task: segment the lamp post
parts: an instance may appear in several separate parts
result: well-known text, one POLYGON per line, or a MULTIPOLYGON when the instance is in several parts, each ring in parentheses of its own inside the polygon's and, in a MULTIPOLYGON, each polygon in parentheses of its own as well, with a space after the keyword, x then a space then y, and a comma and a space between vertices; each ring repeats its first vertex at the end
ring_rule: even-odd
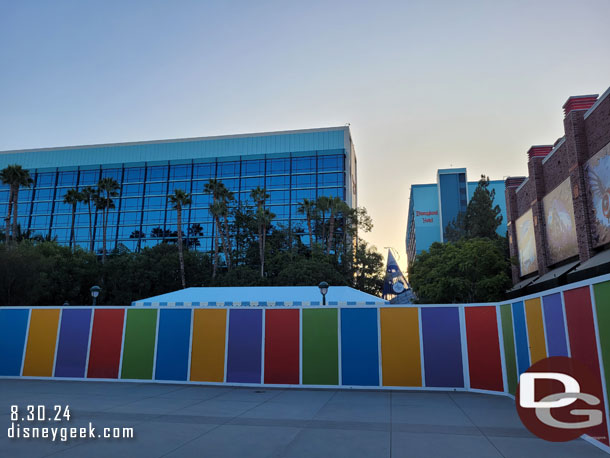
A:
POLYGON ((93 306, 97 305, 96 304, 96 300, 99 295, 101 288, 98 286, 94 286, 90 288, 91 295, 93 298, 93 306))
POLYGON ((326 306, 326 295, 328 291, 329 287, 329 285, 328 283, 323 281, 318 286, 322 295, 323 299, 322 305, 326 306))

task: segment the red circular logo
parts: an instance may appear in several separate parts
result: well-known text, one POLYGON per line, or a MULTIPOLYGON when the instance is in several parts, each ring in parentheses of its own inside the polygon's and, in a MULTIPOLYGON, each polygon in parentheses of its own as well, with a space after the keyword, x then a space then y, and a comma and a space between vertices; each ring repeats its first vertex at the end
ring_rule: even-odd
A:
POLYGON ((547 441, 564 442, 578 438, 583 434, 587 434, 599 440, 605 440, 607 436, 599 437, 599 429, 604 417, 603 393, 600 381, 588 367, 579 361, 568 357, 550 357, 537 362, 521 375, 517 389, 516 400, 517 411, 523 423, 530 432, 547 441))

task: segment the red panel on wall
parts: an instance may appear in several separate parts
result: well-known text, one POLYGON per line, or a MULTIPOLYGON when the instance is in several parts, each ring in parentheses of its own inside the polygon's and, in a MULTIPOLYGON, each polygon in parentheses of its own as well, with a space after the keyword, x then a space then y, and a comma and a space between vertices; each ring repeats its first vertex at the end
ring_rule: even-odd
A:
POLYGON ((496 312, 496 308, 492 306, 483 306, 479 307, 465 307, 466 327, 470 384, 472 388, 497 391, 504 391, 503 383, 501 359, 496 312))
POLYGON ((299 345, 300 339, 299 310, 266 310, 265 319, 265 343, 264 382, 272 384, 299 384, 299 345))
MULTIPOLYGON (((570 342, 571 357, 578 360, 588 366, 599 381, 599 386, 602 387, 600 371, 595 329, 592 306, 590 295, 590 288, 588 286, 564 291, 564 298, 569 340, 570 342)), ((602 424, 592 429, 593 432, 590 436, 602 437, 606 438, 602 442, 607 445, 609 444, 607 436, 607 420, 604 414, 604 420, 602 424)), ((602 391, 598 393, 592 393, 602 400, 601 410, 605 412, 602 391)))
POLYGON ((95 312, 91 339, 87 377, 90 378, 118 378, 120 360, 123 335, 124 309, 96 309, 95 312))

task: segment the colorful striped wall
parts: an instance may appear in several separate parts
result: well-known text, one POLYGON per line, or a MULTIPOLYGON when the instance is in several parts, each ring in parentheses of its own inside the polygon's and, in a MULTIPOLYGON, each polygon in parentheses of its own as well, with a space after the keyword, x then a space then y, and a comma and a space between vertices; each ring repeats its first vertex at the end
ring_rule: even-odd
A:
MULTIPOLYGON (((515 393, 519 375, 540 359, 550 356, 572 356, 587 364, 605 389, 604 409, 607 413, 610 379, 610 275, 499 304, 437 305, 316 306, 142 307, 60 307, 0 308, 0 377, 22 377, 191 383, 394 389, 443 389, 493 392, 510 395, 515 393)), ((608 424, 605 418, 596 436, 607 436, 608 424)))

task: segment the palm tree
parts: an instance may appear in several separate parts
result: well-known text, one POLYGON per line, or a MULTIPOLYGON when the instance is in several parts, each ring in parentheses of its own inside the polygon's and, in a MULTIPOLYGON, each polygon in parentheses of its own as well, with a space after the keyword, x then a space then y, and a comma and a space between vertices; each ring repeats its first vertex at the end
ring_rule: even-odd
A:
POLYGON ((305 198, 299 206, 297 210, 300 213, 305 215, 307 220, 307 224, 309 236, 309 243, 311 248, 313 245, 313 241, 312 220, 316 211, 315 202, 305 198))
POLYGON ((93 234, 92 207, 92 203, 94 203, 96 199, 96 191, 92 186, 87 186, 82 188, 80 192, 81 196, 81 202, 87 205, 88 209, 89 223, 89 239, 90 251, 93 251, 94 247, 93 234))
POLYGON ((223 232, 224 234, 223 249, 225 256, 227 260, 227 266, 230 271, 232 264, 232 245, 229 230, 229 223, 228 219, 229 209, 229 202, 233 201, 235 200, 234 193, 223 186, 220 196, 221 202, 223 203, 221 215, 223 218, 224 228, 223 232))
POLYGON ((12 212, 12 238, 15 242, 15 235, 17 232, 18 210, 18 194, 21 187, 29 188, 33 182, 33 181, 28 170, 23 169, 21 165, 14 164, 8 166, 1 171, 0 172, 0 179, 3 184, 9 184, 9 202, 7 218, 6 219, 5 239, 8 244, 11 227, 11 210, 12 212))
POLYGON ((168 196, 169 201, 177 212, 177 235, 179 260, 180 266, 182 287, 186 288, 183 251, 182 234, 182 211, 183 207, 188 206, 193 202, 189 194, 180 189, 176 189, 173 194, 168 196))
POLYGON ((333 197, 335 198, 329 199, 329 207, 330 212, 329 225, 329 230, 327 246, 327 254, 330 254, 331 249, 334 235, 334 229, 336 218, 337 213, 344 212, 348 207, 343 200, 338 197, 333 197))
POLYGON ((104 263, 106 258, 107 230, 110 209, 116 208, 112 198, 118 196, 118 191, 120 187, 117 181, 109 176, 101 179, 98 183, 97 197, 95 202, 96 208, 102 210, 103 237, 102 256, 102 263, 104 263))
POLYGON ((330 203, 331 199, 326 196, 319 196, 316 202, 316 207, 322 217, 322 230, 321 232, 322 244, 324 244, 326 237, 326 230, 325 221, 326 213, 330 208, 330 203))
POLYGON ((75 246, 75 236, 74 231, 76 210, 78 203, 82 201, 82 194, 75 189, 70 189, 65 192, 63 203, 71 205, 72 209, 71 227, 69 247, 73 249, 73 242, 75 246))
POLYGON ((218 260, 219 242, 218 237, 222 239, 223 250, 228 269, 231 269, 231 249, 228 224, 228 202, 234 199, 234 193, 228 190, 222 182, 216 179, 211 179, 204 185, 204 192, 212 196, 213 202, 210 207, 210 212, 213 217, 215 225, 214 250, 214 256, 213 277, 216 276, 218 260), (220 221, 222 216, 224 223, 224 231, 220 221))
POLYGON ((259 252, 260 262, 260 271, 261 277, 264 277, 265 249, 266 242, 267 226, 275 216, 275 215, 268 210, 264 208, 265 202, 270 196, 264 188, 257 187, 251 191, 250 195, 257 205, 256 218, 258 229, 259 252))

